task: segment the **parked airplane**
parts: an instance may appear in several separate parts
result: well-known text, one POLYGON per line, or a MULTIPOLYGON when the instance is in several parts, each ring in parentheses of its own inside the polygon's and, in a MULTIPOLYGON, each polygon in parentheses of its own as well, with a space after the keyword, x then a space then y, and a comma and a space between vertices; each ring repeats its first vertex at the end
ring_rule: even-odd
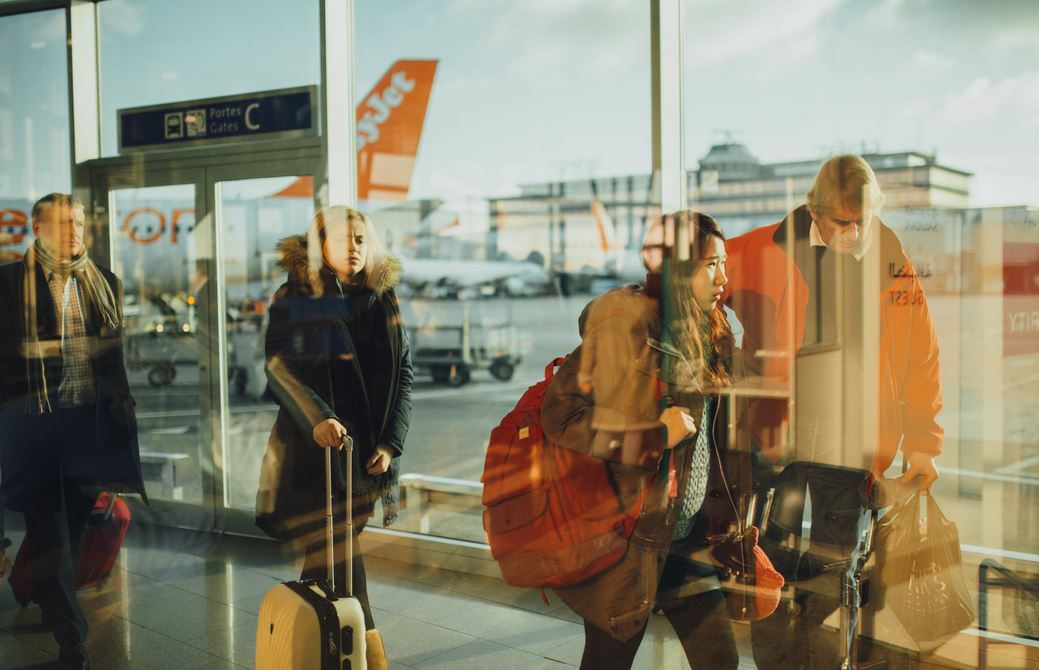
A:
POLYGON ((502 295, 516 297, 543 294, 551 289, 552 282, 547 271, 541 266, 530 262, 458 260, 402 257, 403 280, 417 295, 430 298, 447 297, 474 298, 483 295, 502 295))

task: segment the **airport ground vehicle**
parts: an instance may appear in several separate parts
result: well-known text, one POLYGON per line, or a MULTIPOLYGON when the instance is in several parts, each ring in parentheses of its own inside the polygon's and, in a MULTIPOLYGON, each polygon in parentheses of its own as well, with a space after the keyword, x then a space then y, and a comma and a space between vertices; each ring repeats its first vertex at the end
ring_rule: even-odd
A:
POLYGON ((472 370, 487 369, 494 378, 503 381, 509 381, 522 358, 519 338, 512 320, 512 310, 508 300, 431 300, 415 298, 402 301, 402 311, 410 342, 414 368, 430 372, 434 381, 454 387, 462 386, 470 381, 472 370))

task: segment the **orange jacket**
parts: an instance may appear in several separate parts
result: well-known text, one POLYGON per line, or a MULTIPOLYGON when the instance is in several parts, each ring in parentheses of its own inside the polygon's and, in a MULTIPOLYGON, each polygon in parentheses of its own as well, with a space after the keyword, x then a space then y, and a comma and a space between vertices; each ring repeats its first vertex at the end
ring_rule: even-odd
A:
MULTIPOLYGON (((879 476, 892 464, 901 443, 904 453, 919 451, 936 456, 941 450, 943 431, 935 419, 942 406, 940 384, 938 344, 932 320, 919 278, 895 233, 876 220, 873 244, 879 244, 881 257, 880 277, 879 402, 879 439, 871 470, 879 476)), ((745 329, 742 349, 752 355, 757 351, 800 351, 805 337, 805 314, 809 299, 808 285, 796 262, 786 251, 787 225, 793 225, 794 245, 809 245, 810 215, 804 205, 778 223, 756 229, 726 242, 728 283, 723 300, 734 311, 745 329)), ((751 432, 764 453, 775 461, 783 456, 777 438, 786 424, 787 402, 773 400, 753 400, 747 409, 751 432)), ((789 358, 779 356, 760 359, 752 369, 771 381, 786 382, 790 379, 789 358)))

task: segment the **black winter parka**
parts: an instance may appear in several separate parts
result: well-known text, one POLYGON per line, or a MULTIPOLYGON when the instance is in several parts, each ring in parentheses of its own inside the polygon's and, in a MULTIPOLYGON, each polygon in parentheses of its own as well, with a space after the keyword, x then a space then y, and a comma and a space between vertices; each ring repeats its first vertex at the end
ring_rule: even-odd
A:
MULTIPOLYGON (((370 351, 376 360, 366 361, 367 381, 346 323, 349 302, 334 274, 325 266, 314 269, 308 254, 306 236, 287 237, 279 244, 280 266, 288 272, 288 281, 279 288, 271 305, 265 341, 267 384, 280 407, 262 464, 256 506, 256 524, 273 538, 290 539, 302 533, 325 514, 324 451, 313 442, 312 433, 315 424, 331 417, 347 423, 335 410, 349 405, 352 416, 367 419, 367 425, 354 433, 353 491, 355 510, 371 510, 375 501, 382 497, 385 526, 392 522, 399 499, 398 487, 399 463, 411 417, 411 390, 413 375, 410 350, 393 287, 399 283, 401 267, 397 259, 389 255, 376 259, 365 271, 363 286, 351 292, 352 301, 364 301, 363 313, 371 332, 370 351), (389 470, 382 475, 370 476, 364 466, 378 444, 386 444, 395 452, 389 470), (346 399, 334 397, 336 387, 359 389, 358 397, 346 399), (355 374, 347 383, 333 379, 333 374, 355 374)), ((345 487, 344 464, 339 456, 335 476, 339 491, 345 487)))

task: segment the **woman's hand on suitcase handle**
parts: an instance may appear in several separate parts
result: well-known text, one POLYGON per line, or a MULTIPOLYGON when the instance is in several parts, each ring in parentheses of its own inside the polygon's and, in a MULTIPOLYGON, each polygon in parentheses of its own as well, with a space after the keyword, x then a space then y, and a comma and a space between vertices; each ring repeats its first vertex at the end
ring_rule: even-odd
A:
POLYGON ((347 435, 347 430, 338 420, 331 418, 322 421, 315 425, 313 429, 312 435, 314 443, 320 447, 325 448, 342 448, 343 437, 347 435))
POLYGON ((658 418, 665 426, 667 430, 667 448, 673 448, 684 439, 696 433, 697 428, 694 419, 689 413, 689 408, 671 406, 664 409, 658 418))
POLYGON ((390 463, 393 457, 393 452, 391 448, 383 443, 376 446, 372 457, 366 462, 366 469, 369 475, 378 475, 384 473, 389 469, 390 463))

